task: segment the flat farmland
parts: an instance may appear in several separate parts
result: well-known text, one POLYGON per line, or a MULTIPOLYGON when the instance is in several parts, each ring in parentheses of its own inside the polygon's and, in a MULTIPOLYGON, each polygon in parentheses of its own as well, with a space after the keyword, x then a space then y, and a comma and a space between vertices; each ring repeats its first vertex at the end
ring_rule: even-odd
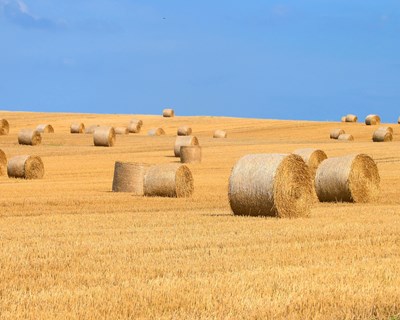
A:
POLYGON ((372 143, 371 138, 376 127, 358 123, 265 120, 199 116, 166 118, 162 116, 9 112, 1 111, 0 116, 10 122, 10 134, 0 137, 0 147, 8 157, 25 154, 41 156, 45 167, 45 177, 40 180, 21 180, 0 176, 0 319, 7 319, 178 319, 390 319, 400 313, 400 125, 394 124, 394 141, 389 143, 372 143), (232 216, 227 194, 230 169, 241 156, 251 153, 288 153, 303 147, 321 148, 329 157, 357 153, 367 153, 377 162, 381 178, 381 194, 378 202, 366 204, 338 203, 315 203, 309 218, 283 219, 232 216), (173 153, 176 130, 180 125, 190 125, 202 146, 203 160, 201 164, 189 165, 194 178, 195 191, 191 198, 136 197, 128 193, 112 193, 111 188, 115 161, 144 162, 149 164, 178 162, 173 153), (95 125, 126 126, 131 118, 141 118, 144 123, 141 134, 117 135, 116 146, 109 148, 93 146, 93 136, 89 134, 69 134, 69 127, 72 122, 83 122, 86 126, 95 125), (42 144, 34 147, 18 145, 17 138, 19 130, 47 123, 53 124, 55 134, 43 134, 42 144), (329 140, 329 131, 339 127, 354 135, 355 142, 329 140), (157 126, 164 127, 166 136, 148 137, 146 131, 157 126), (228 133, 228 139, 212 139, 214 129, 225 129, 228 133))

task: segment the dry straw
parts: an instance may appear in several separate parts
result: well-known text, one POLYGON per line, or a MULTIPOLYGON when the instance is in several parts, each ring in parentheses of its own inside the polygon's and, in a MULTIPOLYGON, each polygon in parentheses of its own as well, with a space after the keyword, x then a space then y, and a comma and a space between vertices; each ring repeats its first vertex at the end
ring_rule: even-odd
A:
POLYGON ((141 130, 143 124, 142 120, 136 119, 132 119, 128 126, 128 129, 130 133, 139 133, 141 130))
POLYGON ((99 127, 99 125, 92 125, 88 127, 85 129, 85 134, 93 134, 95 130, 95 129, 99 127))
POLYGON ((365 124, 368 125, 376 125, 381 123, 381 120, 379 116, 377 115, 370 114, 372 115, 368 115, 365 119, 365 124))
POLYGON ((18 139, 18 143, 24 145, 29 145, 33 146, 38 145, 40 144, 42 139, 41 135, 37 130, 33 129, 23 129, 19 132, 18 139))
POLYGON ((216 130, 215 132, 214 130, 213 138, 227 138, 227 134, 226 131, 220 130, 216 130))
POLYGON ((5 153, 0 148, 0 174, 1 176, 6 174, 7 170, 7 158, 5 153))
POLYGON ((144 179, 144 192, 145 196, 179 197, 188 197, 192 195, 194 189, 193 182, 193 177, 191 171, 186 165, 172 163, 168 164, 155 165, 149 168, 146 173, 144 179))
POLYGON ((389 132, 393 135, 394 132, 392 127, 379 127, 378 130, 388 131, 389 132))
POLYGON ((235 215, 286 217, 290 218, 308 216, 310 212, 313 201, 312 186, 312 182, 309 170, 307 166, 300 156, 296 155, 274 154, 251 154, 243 157, 236 163, 232 170, 229 180, 229 199, 232 210, 235 215))
POLYGON ((178 136, 188 136, 192 134, 192 128, 188 126, 182 126, 178 128, 177 133, 178 136))
POLYGON ((350 134, 342 134, 338 136, 338 140, 347 141, 354 141, 354 137, 350 134))
POLYGON ((348 114, 346 117, 346 122, 357 122, 358 118, 357 116, 352 114, 348 114))
POLYGON ((180 151, 180 159, 181 163, 201 163, 202 155, 202 150, 200 146, 196 145, 197 146, 181 146, 180 151))
POLYGON ((175 113, 173 109, 164 109, 163 112, 163 117, 174 117, 175 115, 175 113))
POLYGON ((7 120, 5 119, 0 119, 0 135, 7 135, 9 132, 9 124, 7 120))
POLYGON ((391 132, 389 130, 379 129, 375 131, 374 130, 373 136, 372 138, 373 142, 389 142, 393 140, 393 136, 391 132))
POLYGON ((129 129, 125 127, 116 127, 115 129, 115 133, 120 135, 124 135, 129 134, 129 129))
POLYGON ((54 127, 53 129, 52 125, 48 124, 41 124, 36 127, 36 130, 41 133, 54 133, 54 127))
POLYGON ((293 152, 295 154, 299 155, 307 165, 310 171, 310 172, 312 179, 314 179, 317 169, 321 162, 328 158, 325 152, 321 150, 317 149, 310 148, 306 148, 304 149, 298 149, 293 152))
POLYGON ((83 123, 73 123, 72 125, 71 123, 70 129, 70 133, 76 134, 80 134, 85 132, 85 127, 83 123))
POLYGON ((37 156, 21 155, 22 156, 17 156, 10 159, 8 163, 7 170, 8 176, 10 177, 28 179, 41 179, 44 175, 44 166, 41 158, 37 156))
POLYGON ((165 131, 161 128, 153 128, 148 131, 148 135, 151 136, 156 136, 165 135, 165 131))
POLYGON ((330 158, 323 161, 317 171, 315 181, 316 191, 320 201, 329 202, 358 202, 363 203, 376 201, 379 194, 379 187, 380 179, 377 166, 372 158, 364 154, 357 154, 340 157, 330 158))
POLYGON ((181 146, 190 146, 199 145, 199 143, 197 137, 193 136, 177 136, 175 142, 174 149, 174 153, 175 157, 180 157, 180 150, 181 146))
POLYGON ((94 139, 94 145, 97 146, 111 147, 115 145, 116 136, 115 131, 113 127, 99 127, 95 129, 93 137, 94 139))
POLYGON ((332 130, 331 130, 330 134, 330 138, 333 139, 338 139, 339 136, 346 133, 345 132, 343 129, 334 129, 332 130))
POLYGON ((112 191, 117 192, 127 192, 135 194, 133 195, 144 196, 144 176, 147 169, 148 165, 140 163, 133 163, 115 162, 114 175, 112 187, 112 191))

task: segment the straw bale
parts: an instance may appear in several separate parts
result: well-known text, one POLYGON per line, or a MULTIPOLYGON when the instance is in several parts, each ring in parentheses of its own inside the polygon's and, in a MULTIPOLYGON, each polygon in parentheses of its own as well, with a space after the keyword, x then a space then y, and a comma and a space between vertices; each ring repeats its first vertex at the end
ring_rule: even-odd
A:
POLYGON ((85 132, 85 127, 83 123, 72 123, 70 127, 70 133, 76 134, 80 134, 85 132))
POLYGON ((174 149, 174 153, 175 157, 180 157, 180 150, 181 146, 188 146, 199 145, 199 141, 198 141, 197 137, 193 136, 177 136, 175 142, 174 149))
POLYGON ((7 173, 9 177, 17 178, 30 179, 39 179, 43 178, 44 174, 44 166, 42 161, 40 157, 36 156, 24 155, 20 155, 22 156, 17 156, 10 159, 8 163, 7 169, 7 173))
POLYGON ((299 155, 307 165, 310 171, 310 172, 312 179, 314 179, 316 172, 317 169, 321 162, 328 158, 325 152, 321 150, 317 149, 310 148, 306 148, 304 149, 298 149, 293 152, 295 154, 299 155))
POLYGON ((141 128, 143 125, 143 121, 139 119, 133 119, 129 122, 132 123, 137 123, 141 128))
POLYGON ((7 135, 9 132, 9 124, 7 120, 5 119, 0 119, 0 135, 7 135))
POLYGON ((379 130, 374 131, 373 136, 372 138, 373 142, 389 142, 393 140, 393 136, 391 132, 387 130, 377 129, 379 130))
POLYGON ((41 135, 37 130, 33 129, 23 129, 19 132, 18 139, 18 143, 24 145, 28 145, 35 146, 41 144, 42 139, 41 135))
POLYGON ((346 133, 345 132, 343 129, 334 129, 332 130, 331 130, 330 134, 330 138, 333 139, 338 139, 339 136, 346 133))
POLYGON ((116 136, 115 131, 113 127, 97 127, 94 132, 93 139, 94 137, 94 145, 97 146, 111 147, 115 145, 116 136))
POLYGON ((5 175, 7 172, 7 159, 6 155, 3 150, 0 149, 0 176, 5 175))
POLYGON ((227 134, 226 131, 220 130, 216 130, 215 132, 214 130, 213 138, 227 138, 227 134))
POLYGON ((113 182, 112 187, 112 191, 117 192, 127 192, 135 194, 133 195, 144 196, 144 176, 147 169, 148 165, 141 163, 133 163, 121 162, 117 161, 115 164, 113 182))
POLYGON ((348 114, 346 117, 346 122, 357 122, 358 118, 357 116, 352 114, 348 114))
POLYGON ((175 115, 175 113, 173 109, 164 109, 163 112, 163 117, 174 117, 175 115))
POLYGON ((338 140, 347 141, 354 141, 354 137, 350 134, 342 134, 338 136, 338 140))
POLYGON ((85 129, 85 134, 93 134, 95 130, 95 129, 99 127, 99 125, 92 125, 88 127, 85 129))
POLYGON ((54 133, 54 127, 53 129, 52 125, 48 124, 41 124, 37 126, 36 129, 39 133, 54 133))
POLYGON ((180 151, 180 159, 181 163, 201 163, 202 155, 202 150, 200 146, 196 145, 192 146, 181 146, 180 151))
POLYGON ((156 136, 165 135, 165 131, 161 128, 153 128, 148 131, 148 135, 151 136, 156 136))
POLYGON ((346 116, 342 116, 341 118, 341 122, 346 122, 346 116))
POLYGON ((177 133, 178 136, 188 136, 192 134, 192 128, 188 126, 182 126, 178 128, 177 133))
POLYGON ((124 135, 129 134, 129 129, 125 127, 116 127, 115 130, 115 134, 124 135))
POLYGON ((393 135, 394 132, 392 127, 379 127, 378 130, 388 131, 389 132, 393 135))
POLYGON ((141 130, 142 125, 142 121, 140 120, 135 121, 137 122, 131 121, 128 125, 128 129, 130 133, 139 133, 141 130))
POLYGON ((377 115, 369 114, 371 115, 368 115, 365 119, 365 124, 368 125, 376 125, 381 123, 381 120, 379 116, 377 115))

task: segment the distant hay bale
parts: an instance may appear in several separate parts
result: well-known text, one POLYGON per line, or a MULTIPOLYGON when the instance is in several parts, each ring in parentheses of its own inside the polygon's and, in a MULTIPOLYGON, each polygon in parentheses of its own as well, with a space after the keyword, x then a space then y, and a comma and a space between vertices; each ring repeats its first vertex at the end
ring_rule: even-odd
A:
POLYGON ((373 136, 372 138, 373 142, 389 142, 393 140, 393 136, 391 132, 389 130, 385 130, 379 129, 375 131, 374 130, 373 136))
POLYGON ((53 129, 52 125, 48 124, 41 124, 37 126, 36 129, 39 133, 54 133, 54 127, 53 129))
POLYGON ((6 155, 3 150, 0 149, 0 176, 5 175, 7 172, 7 159, 6 155))
POLYGON ((346 116, 342 116, 341 118, 341 122, 346 122, 346 116))
POLYGON ((192 194, 194 189, 193 182, 193 177, 190 169, 185 165, 172 163, 170 164, 163 164, 151 166, 147 171, 144 178, 144 192, 145 196, 177 197, 190 197, 192 194))
POLYGON ((227 134, 226 131, 220 130, 216 130, 215 132, 214 130, 213 138, 227 138, 227 134))
POLYGON ((198 141, 197 137, 193 136, 177 136, 175 142, 174 149, 174 153, 175 157, 180 157, 180 150, 181 146, 190 146, 199 145, 199 141, 198 141))
POLYGON ((30 179, 39 179, 43 178, 44 174, 44 166, 41 158, 37 156, 21 155, 22 156, 17 156, 10 159, 8 163, 7 169, 7 173, 9 177, 17 178, 30 179))
POLYGON ((178 128, 177 133, 178 136, 188 136, 192 134, 192 128, 188 126, 182 126, 178 128))
POLYGON ((143 125, 143 121, 139 119, 133 119, 129 122, 132 123, 137 123, 141 128, 143 125))
POLYGON ((390 132, 392 135, 394 132, 392 127, 379 127, 378 130, 381 130, 390 132))
POLYGON ((368 115, 365 119, 365 124, 368 125, 376 125, 381 123, 381 120, 379 116, 377 115, 370 114, 372 115, 368 115))
POLYGON ((330 134, 330 138, 333 139, 338 139, 339 136, 346 133, 345 132, 343 129, 334 129, 332 130, 331 130, 330 134))
POLYGON ((83 123, 72 123, 70 127, 70 133, 75 134, 80 134, 85 132, 85 127, 83 123))
POLYGON ((117 161, 115 164, 113 181, 112 188, 112 192, 127 192, 135 194, 133 195, 144 196, 144 176, 147 169, 148 165, 140 163, 126 163, 117 161))
POLYGON ((0 135, 7 135, 9 132, 9 124, 7 120, 5 119, 0 119, 0 135))
POLYGON ((142 120, 134 119, 128 124, 128 129, 130 133, 139 133, 143 124, 142 120))
POLYGON ((352 114, 348 114, 346 117, 346 122, 357 122, 358 118, 357 116, 352 114))
POLYGON ((148 131, 148 135, 151 136, 156 136, 165 135, 165 131, 161 128, 153 128, 148 131))
POLYGON ((115 130, 115 134, 124 135, 129 134, 129 129, 125 127, 116 127, 115 130))
POLYGON ((95 130, 95 129, 99 127, 99 125, 92 125, 88 127, 85 129, 85 134, 93 134, 95 130))
POLYGON ((229 180, 229 191, 228 195, 231 208, 235 215, 263 216, 284 217, 290 218, 308 216, 310 212, 313 201, 312 188, 312 182, 309 170, 307 166, 300 156, 292 154, 291 155, 281 154, 250 154, 241 158, 235 165, 232 170, 229 180))
POLYGON ((363 203, 376 201, 379 194, 379 187, 380 179, 377 166, 372 158, 364 154, 356 154, 341 157, 329 158, 323 161, 317 170, 315 181, 316 190, 318 197, 321 202, 356 202, 363 203))
POLYGON ((398 124, 400 124, 400 116, 398 119, 398 124))
POLYGON ((350 134, 342 134, 338 136, 338 140, 347 141, 354 141, 354 137, 350 134))
POLYGON ((306 148, 304 149, 298 149, 293 152, 295 154, 299 155, 307 165, 309 168, 312 179, 314 179, 316 172, 317 169, 321 162, 328 158, 325 152, 321 150, 317 149, 310 148, 306 148))
POLYGON ((194 146, 181 146, 180 151, 180 159, 181 163, 201 163, 202 155, 202 150, 200 146, 196 145, 194 146))
POLYGON ((97 146, 111 147, 115 145, 116 136, 115 131, 113 127, 99 127, 95 129, 93 137, 94 139, 94 145, 97 146))
POLYGON ((41 144, 42 139, 41 135, 37 130, 33 129, 23 129, 19 132, 18 139, 18 143, 24 145, 28 145, 35 146, 41 144))
POLYGON ((175 115, 175 113, 173 109, 164 109, 163 112, 163 117, 174 117, 175 115))

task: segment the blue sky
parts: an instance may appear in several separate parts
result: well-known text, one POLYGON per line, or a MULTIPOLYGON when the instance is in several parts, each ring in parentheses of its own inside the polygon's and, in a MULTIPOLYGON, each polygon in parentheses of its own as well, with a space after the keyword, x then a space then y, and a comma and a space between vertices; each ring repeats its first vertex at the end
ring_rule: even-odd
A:
POLYGON ((385 122, 395 122, 400 113, 400 0, 337 0, 247 1, 225 0, 216 1, 134 0, 0 0, 0 109, 11 110, 160 114, 162 107, 174 107, 178 115, 215 115, 290 119, 335 120, 347 112, 355 113, 362 117, 369 113, 379 113, 385 122))

